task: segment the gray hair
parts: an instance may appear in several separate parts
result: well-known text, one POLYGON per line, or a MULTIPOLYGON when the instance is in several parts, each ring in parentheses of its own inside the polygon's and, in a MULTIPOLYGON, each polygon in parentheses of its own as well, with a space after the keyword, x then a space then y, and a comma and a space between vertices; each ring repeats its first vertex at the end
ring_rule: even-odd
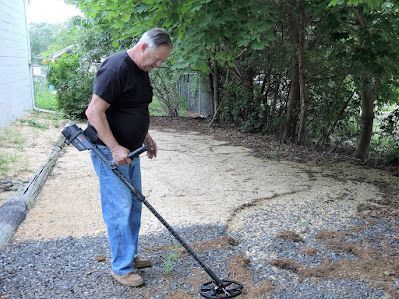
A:
POLYGON ((165 46, 172 47, 172 43, 170 37, 168 33, 165 29, 159 28, 154 28, 144 33, 140 39, 139 42, 144 42, 148 44, 150 48, 154 48, 162 46, 165 46))

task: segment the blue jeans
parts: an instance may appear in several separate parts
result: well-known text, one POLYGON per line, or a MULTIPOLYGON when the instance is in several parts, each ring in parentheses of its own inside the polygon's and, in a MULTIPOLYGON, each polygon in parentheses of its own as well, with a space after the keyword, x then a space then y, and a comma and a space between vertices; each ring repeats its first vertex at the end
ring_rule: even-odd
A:
MULTIPOLYGON (((102 161, 92 150, 91 156, 95 171, 99 179, 103 219, 104 219, 107 228, 111 252, 111 261, 112 271, 118 275, 124 275, 135 271, 133 266, 134 258, 137 254, 138 240, 141 218, 142 204, 134 195, 131 191, 102 161)), ((141 192, 141 182, 140 159, 135 157, 132 164, 120 166, 118 168, 138 191, 141 192)), ((110 161, 112 161, 112 154, 108 147, 100 145, 96 146, 105 156, 110 161)))

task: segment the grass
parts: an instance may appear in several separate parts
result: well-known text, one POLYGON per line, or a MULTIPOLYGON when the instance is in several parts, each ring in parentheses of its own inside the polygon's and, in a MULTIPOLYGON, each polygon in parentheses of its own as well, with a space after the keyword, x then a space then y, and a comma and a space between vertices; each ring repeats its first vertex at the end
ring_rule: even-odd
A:
POLYGON ((15 154, 11 154, 3 152, 0 151, 0 174, 6 176, 7 176, 10 170, 10 164, 12 164, 16 162, 17 160, 17 155, 15 154))
MULTIPOLYGON (((158 98, 154 96, 153 99, 153 100, 149 106, 149 111, 151 116, 167 116, 167 112, 166 112, 164 107, 162 103, 160 102, 158 98)), ((186 100, 182 99, 182 103, 181 104, 178 112, 179 116, 187 116, 188 112, 188 104, 186 100)))
POLYGON ((35 105, 37 108, 49 110, 56 111, 58 110, 58 106, 56 94, 49 89, 48 84, 47 82, 36 82, 34 83, 35 99, 35 105))
POLYGON ((149 112, 151 116, 166 116, 166 115, 162 106, 162 104, 159 100, 159 99, 154 96, 152 101, 150 105, 149 106, 149 112))
POLYGON ((179 256, 179 254, 175 251, 174 251, 167 254, 165 260, 164 259, 163 264, 162 271, 163 275, 167 275, 172 272, 175 264, 179 256))
POLYGON ((172 272, 175 264, 179 257, 181 253, 181 247, 177 242, 173 242, 173 247, 172 251, 168 253, 163 261, 162 271, 163 275, 167 275, 172 272))
POLYGON ((1 130, 0 131, 0 146, 8 146, 9 143, 14 144, 18 146, 18 147, 22 147, 25 144, 26 140, 24 136, 22 136, 18 130, 14 128, 7 127, 1 130))
POLYGON ((47 129, 49 128, 48 125, 42 123, 35 119, 30 119, 24 120, 26 119, 21 119, 20 122, 29 125, 31 127, 37 128, 40 129, 47 129))

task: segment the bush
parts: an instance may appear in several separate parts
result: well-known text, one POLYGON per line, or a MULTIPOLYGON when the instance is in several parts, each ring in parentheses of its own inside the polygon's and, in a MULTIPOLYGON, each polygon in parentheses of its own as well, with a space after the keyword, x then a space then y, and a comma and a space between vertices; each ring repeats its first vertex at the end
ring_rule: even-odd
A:
POLYGON ((187 101, 180 93, 178 87, 180 81, 182 77, 182 72, 169 70, 171 69, 158 68, 151 71, 151 82, 153 87, 154 97, 154 102, 151 108, 152 112, 156 115, 160 115, 161 114, 173 117, 179 116, 187 111, 187 101))
POLYGON ((92 91, 92 84, 93 74, 82 67, 79 62, 80 58, 77 54, 64 54, 51 64, 48 79, 49 83, 53 85, 56 89, 57 93, 58 106, 66 115, 80 119, 84 119, 85 117, 84 111, 91 97, 92 91))

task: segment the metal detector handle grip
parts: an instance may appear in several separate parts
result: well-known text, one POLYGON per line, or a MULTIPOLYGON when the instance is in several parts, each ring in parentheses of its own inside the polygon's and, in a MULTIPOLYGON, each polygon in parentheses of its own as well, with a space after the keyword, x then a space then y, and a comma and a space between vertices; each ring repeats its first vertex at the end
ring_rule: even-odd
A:
POLYGON ((148 147, 149 146, 145 145, 128 154, 128 157, 131 159, 133 159, 137 157, 142 153, 146 151, 147 151, 148 147))

